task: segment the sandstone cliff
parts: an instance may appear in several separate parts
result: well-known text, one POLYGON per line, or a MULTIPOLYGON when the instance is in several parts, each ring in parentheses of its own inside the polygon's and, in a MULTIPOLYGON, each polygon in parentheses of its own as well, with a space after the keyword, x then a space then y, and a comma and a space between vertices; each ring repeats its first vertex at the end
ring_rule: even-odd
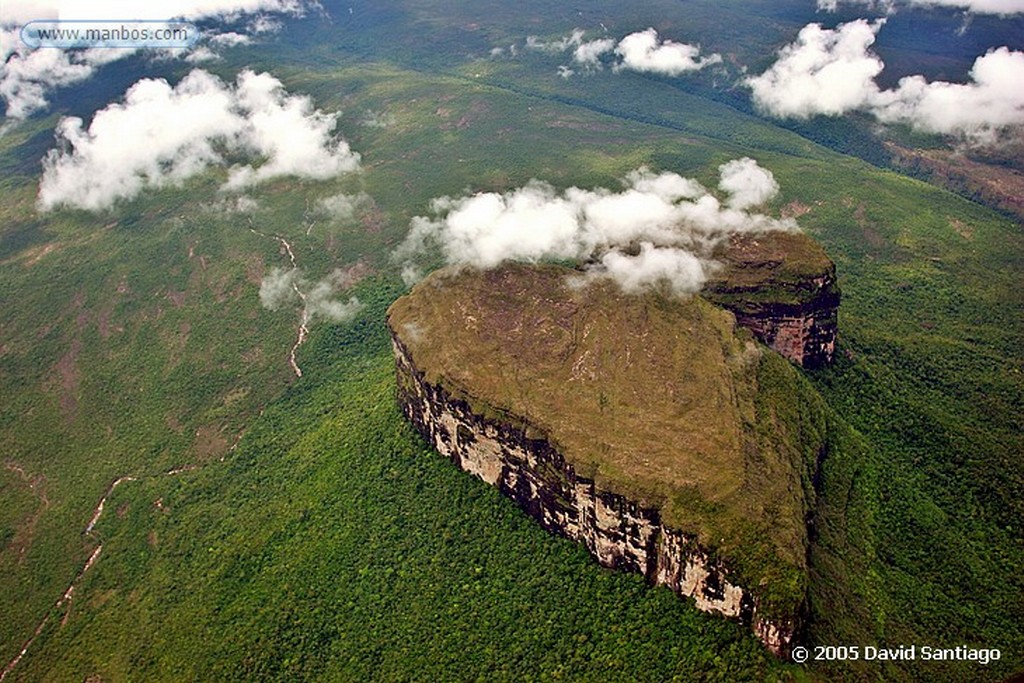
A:
POLYGON ((491 272, 434 273, 388 311, 396 361, 399 406, 428 442, 457 465, 500 489, 547 529, 583 543, 602 565, 634 571, 695 601, 696 607, 746 621, 771 650, 784 656, 799 637, 806 609, 808 524, 814 505, 816 468, 828 445, 820 402, 796 371, 774 354, 762 352, 728 314, 697 298, 684 303, 654 295, 624 296, 610 282, 577 289, 567 285, 567 268, 512 265, 491 272))
POLYGON ((709 300, 732 311, 739 325, 748 329, 762 342, 801 367, 814 368, 831 363, 834 357, 840 294, 836 281, 835 266, 817 243, 803 233, 772 232, 758 235, 735 236, 717 256, 724 265, 706 285, 703 295, 709 300))

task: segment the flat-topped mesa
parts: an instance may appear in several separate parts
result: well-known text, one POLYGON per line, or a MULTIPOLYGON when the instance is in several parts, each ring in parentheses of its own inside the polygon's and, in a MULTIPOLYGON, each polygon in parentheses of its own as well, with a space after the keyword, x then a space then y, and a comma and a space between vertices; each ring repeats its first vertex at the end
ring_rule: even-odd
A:
POLYGON ((705 298, 733 312, 739 325, 748 329, 762 342, 801 367, 814 368, 831 363, 834 357, 840 293, 836 283, 835 266, 818 244, 804 233, 769 232, 735 237, 715 256, 724 265, 707 284, 702 294, 705 298))
POLYGON ((626 295, 611 281, 595 281, 584 287, 573 284, 574 270, 555 266, 508 265, 491 271, 437 271, 393 304, 388 315, 395 353, 399 404, 410 421, 437 451, 511 497, 545 528, 583 543, 602 565, 636 571, 694 601, 699 609, 718 612, 749 624, 771 650, 785 657, 800 636, 806 611, 808 532, 818 463, 827 449, 825 406, 808 382, 785 359, 758 346, 732 315, 695 296, 685 301, 654 294, 626 295))

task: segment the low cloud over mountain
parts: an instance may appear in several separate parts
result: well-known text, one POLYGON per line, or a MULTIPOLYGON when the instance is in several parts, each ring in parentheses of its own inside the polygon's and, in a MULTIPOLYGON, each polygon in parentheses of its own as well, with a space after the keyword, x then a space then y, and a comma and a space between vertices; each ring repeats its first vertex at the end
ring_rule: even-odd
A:
POLYGON ((779 188, 771 173, 747 157, 721 165, 721 190, 727 195, 724 204, 697 181, 669 172, 656 174, 641 168, 623 178, 624 189, 616 192, 601 188, 588 190, 572 187, 560 193, 547 183, 535 180, 520 188, 504 193, 482 193, 466 197, 434 199, 429 216, 414 217, 408 236, 393 256, 405 266, 406 279, 411 282, 419 277, 419 260, 436 248, 445 262, 489 269, 507 261, 533 262, 551 259, 568 259, 590 262, 588 277, 612 277, 628 292, 664 284, 680 296, 700 290, 714 264, 709 260, 714 247, 733 233, 797 229, 795 222, 746 211, 774 197, 779 188))

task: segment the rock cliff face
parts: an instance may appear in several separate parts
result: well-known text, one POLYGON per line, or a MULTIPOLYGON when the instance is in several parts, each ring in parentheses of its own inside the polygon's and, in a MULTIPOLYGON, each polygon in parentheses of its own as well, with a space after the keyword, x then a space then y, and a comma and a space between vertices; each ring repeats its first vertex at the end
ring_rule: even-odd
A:
POLYGON ((799 613, 787 619, 762 617, 756 594, 737 584, 729 569, 698 543, 696 536, 664 525, 659 511, 596 485, 595 480, 579 474, 546 438, 535 436, 518 420, 491 419, 475 413, 466 401, 453 396, 441 385, 429 383, 415 365, 400 337, 393 335, 400 407, 408 419, 436 450, 464 470, 497 487, 547 530, 582 543, 602 566, 642 573, 652 584, 667 586, 681 596, 693 598, 698 609, 720 613, 749 624, 769 649, 780 656, 788 656, 801 622, 799 613))
POLYGON ((816 243, 802 233, 769 233, 734 238, 719 256, 725 266, 709 282, 703 293, 707 299, 734 312, 738 325, 750 330, 760 341, 801 367, 814 368, 831 363, 834 357, 840 294, 836 281, 835 266, 816 243))

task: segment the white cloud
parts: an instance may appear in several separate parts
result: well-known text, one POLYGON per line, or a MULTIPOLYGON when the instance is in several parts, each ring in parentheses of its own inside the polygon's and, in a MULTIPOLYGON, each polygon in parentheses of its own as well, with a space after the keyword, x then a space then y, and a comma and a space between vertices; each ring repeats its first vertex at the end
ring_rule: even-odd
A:
POLYGON ((266 162, 257 167, 249 165, 232 167, 225 188, 235 189, 256 184, 275 177, 290 175, 315 179, 324 179, 359 169, 359 155, 351 151, 347 142, 340 138, 332 139, 331 132, 336 123, 337 115, 314 110, 309 97, 287 95, 278 80, 269 74, 244 71, 238 76, 237 99, 236 107, 245 113, 247 121, 240 134, 241 147, 268 158, 266 162))
POLYGON ((781 49, 777 61, 763 74, 745 80, 759 109, 773 116, 804 118, 820 114, 835 116, 852 111, 865 111, 888 123, 903 122, 917 129, 935 133, 959 135, 978 142, 992 142, 1001 130, 1024 124, 1024 52, 1012 51, 1005 47, 993 50, 975 60, 968 83, 928 82, 921 76, 904 77, 895 89, 881 90, 874 79, 885 67, 880 58, 869 50, 884 21, 856 20, 831 30, 812 23, 801 30, 795 42, 781 49))
POLYGON ((841 25, 835 30, 824 29, 821 25, 813 23, 802 28, 795 42, 782 48, 775 63, 764 74, 746 79, 745 83, 753 90, 754 100, 758 107, 774 116, 805 118, 817 114, 837 115, 865 106, 877 91, 874 79, 884 68, 882 60, 868 50, 884 20, 869 23, 864 19, 841 25))
POLYGON ((899 6, 936 7, 946 7, 960 9, 978 14, 1010 15, 1024 13, 1024 0, 905 0, 901 1, 893 0, 817 0, 817 10, 835 12, 840 4, 847 5, 853 4, 882 9, 888 12, 893 12, 899 6))
POLYGON ((373 204, 372 198, 365 192, 351 195, 343 194, 335 195, 320 199, 316 204, 317 212, 322 215, 340 221, 351 220, 357 212, 373 204))
POLYGON ((260 304, 270 310, 278 310, 283 307, 298 302, 299 296, 295 289, 297 281, 301 278, 300 270, 294 268, 286 270, 275 266, 262 280, 259 291, 260 304))
POLYGON ((336 290, 340 271, 336 271, 331 275, 315 284, 305 293, 305 299, 307 316, 311 319, 315 316, 322 317, 336 323, 344 322, 352 318, 363 306, 354 295, 346 301, 335 299, 336 290))
POLYGON ((635 294, 666 282, 674 293, 681 296, 693 293, 700 290, 707 278, 707 262, 691 252, 679 248, 667 247, 658 248, 652 242, 641 242, 640 253, 635 255, 614 251, 607 252, 601 259, 601 263, 608 277, 616 281, 626 293, 635 294))
POLYGON ((360 124, 366 127, 371 128, 385 129, 394 125, 397 121, 396 117, 392 114, 385 112, 380 112, 372 110, 367 110, 360 124))
POLYGON ((346 302, 335 298, 338 289, 346 287, 349 283, 343 271, 337 270, 315 283, 311 283, 303 277, 302 272, 295 268, 287 270, 275 267, 262 280, 259 291, 260 304, 270 310, 277 310, 290 305, 303 304, 304 321, 311 321, 316 317, 322 317, 335 322, 349 321, 363 306, 356 297, 350 297, 346 302))
POLYGON ((668 40, 661 41, 656 30, 651 27, 644 31, 633 33, 623 38, 615 48, 615 53, 622 57, 622 62, 616 68, 676 76, 686 72, 699 70, 705 67, 722 61, 721 55, 715 54, 700 59, 700 48, 694 45, 679 43, 668 40))
POLYGON ((760 167, 755 160, 745 157, 719 166, 720 178, 719 188, 729 195, 726 205, 732 208, 742 210, 762 204, 777 195, 779 187, 771 171, 760 167))
POLYGON ((264 160, 260 165, 236 165, 230 168, 225 190, 241 188, 276 177, 289 175, 320 179, 359 169, 359 158, 343 139, 330 137, 337 115, 314 110, 309 97, 287 94, 275 77, 243 70, 233 86, 204 71, 194 70, 173 88, 164 80, 142 79, 127 91, 123 103, 114 103, 96 113, 87 131, 81 118, 63 118, 56 129, 62 147, 46 155, 39 194, 39 207, 45 211, 62 205, 90 210, 106 209, 120 199, 132 198, 145 188, 177 184, 213 165, 224 165, 223 152, 264 160))
POLYGON ((304 3, 299 0, 153 0, 143 3, 132 0, 90 0, 86 3, 79 0, 5 0, 1 16, 4 22, 22 23, 33 19, 48 18, 57 18, 69 20, 137 20, 196 19, 215 17, 236 18, 242 15, 260 12, 273 12, 299 14, 303 11, 304 3))
POLYGON ((283 28, 283 24, 278 20, 266 14, 260 14, 253 18, 248 25, 248 30, 252 33, 257 35, 275 33, 279 32, 283 28))
POLYGON ((249 44, 253 41, 250 36, 231 31, 230 32, 218 33, 210 36, 209 41, 212 45, 230 47, 241 45, 249 44))
POLYGON ((10 27, 20 25, 36 19, 54 19, 60 17, 61 3, 52 1, 28 0, 5 0, 0 9, 0 24, 6 27, 10 27))
POLYGON ((723 165, 723 180, 734 206, 724 206, 696 181, 669 172, 656 174, 642 168, 627 175, 621 192, 604 189, 586 190, 574 187, 559 193, 549 184, 535 180, 507 193, 482 193, 460 198, 444 197, 432 201, 430 215, 413 218, 407 238, 395 251, 392 258, 403 264, 403 274, 411 281, 419 276, 419 257, 437 247, 445 262, 490 269, 507 260, 533 262, 558 258, 591 262, 590 277, 612 277, 628 292, 663 283, 679 294, 695 292, 704 284, 713 248, 733 233, 797 229, 795 222, 743 211, 755 199, 766 201, 778 189, 770 175, 749 158, 723 165))
POLYGON ((209 48, 205 46, 199 46, 185 54, 184 60, 191 64, 198 64, 221 60, 220 55, 209 48))
POLYGON ((570 48, 580 45, 585 32, 580 29, 575 29, 570 35, 548 42, 541 41, 537 36, 527 36, 525 48, 550 53, 557 53, 564 52, 570 48))
POLYGON ((912 5, 933 6, 942 6, 960 8, 977 13, 1006 15, 1024 13, 1024 0, 910 0, 912 5))
MULTIPOLYGON (((76 20, 129 20, 203 19, 216 18, 233 20, 243 15, 261 12, 273 12, 300 15, 308 4, 300 0, 164 0, 141 3, 131 0, 6 0, 0 7, 0 95, 6 102, 6 118, 22 119, 47 107, 49 91, 89 79, 101 65, 136 54, 137 50, 126 48, 96 48, 85 50, 66 50, 55 48, 31 49, 20 40, 20 26, 32 20, 45 19, 76 20)), ((172 52, 194 63, 215 60, 217 55, 207 47, 199 46, 193 51, 178 48, 172 52)), ((213 44, 227 45, 246 37, 233 32, 210 38, 213 44)), ((269 25, 273 20, 261 15, 255 19, 269 25)), ((264 29, 254 23, 250 28, 254 33, 264 29)))
POLYGON ((22 46, 18 29, 0 29, 0 40, 4 46, 0 50, 0 95, 7 103, 6 118, 23 118, 47 105, 46 92, 55 87, 68 85, 88 78, 95 70, 90 58, 97 52, 93 50, 76 52, 70 55, 62 50, 54 49, 29 50, 22 46))
POLYGON ((628 186, 641 193, 650 194, 661 197, 670 202, 676 202, 681 199, 694 199, 705 195, 706 191, 700 183, 693 179, 685 178, 673 173, 665 173, 655 176, 646 169, 642 168, 627 173, 625 180, 628 186))
POLYGON ((1024 125, 1024 52, 1014 51, 1001 47, 977 58, 970 72, 971 82, 960 84, 938 81, 929 83, 922 76, 912 76, 901 79, 896 89, 879 92, 872 106, 873 113, 883 122, 907 122, 919 129, 939 133, 959 133, 980 141, 993 141, 998 129, 1024 125))
MULTIPOLYGON (((632 33, 617 41, 612 38, 601 38, 584 42, 584 30, 576 29, 568 36, 549 42, 542 42, 533 36, 527 38, 526 47, 550 53, 566 52, 571 49, 573 61, 588 71, 602 69, 601 57, 612 52, 617 56, 611 67, 617 71, 628 70, 677 76, 687 72, 696 71, 723 61, 718 53, 701 58, 699 46, 660 39, 654 27, 641 31, 632 33)), ((568 78, 575 73, 571 68, 564 66, 559 68, 559 75, 568 78)))
MULTIPOLYGON (((6 118, 11 119, 22 119, 47 106, 47 96, 50 90, 82 81, 90 77, 98 67, 133 53, 132 49, 98 48, 69 51, 53 48, 31 49, 21 41, 19 20, 9 20, 8 7, 4 5, 0 18, 0 96, 6 103, 6 118)), ((30 18, 51 18, 53 11, 41 10, 38 16, 23 7, 15 7, 13 16, 30 18)))
POLYGON ((234 214, 242 214, 253 213, 259 209, 259 203, 254 199, 247 195, 240 195, 232 197, 225 197, 213 202, 200 204, 200 208, 205 211, 227 215, 234 214))
POLYGON ((582 65, 592 68, 600 68, 600 56, 612 51, 615 47, 616 43, 614 39, 610 38, 603 38, 579 44, 575 49, 573 55, 574 61, 582 65))

